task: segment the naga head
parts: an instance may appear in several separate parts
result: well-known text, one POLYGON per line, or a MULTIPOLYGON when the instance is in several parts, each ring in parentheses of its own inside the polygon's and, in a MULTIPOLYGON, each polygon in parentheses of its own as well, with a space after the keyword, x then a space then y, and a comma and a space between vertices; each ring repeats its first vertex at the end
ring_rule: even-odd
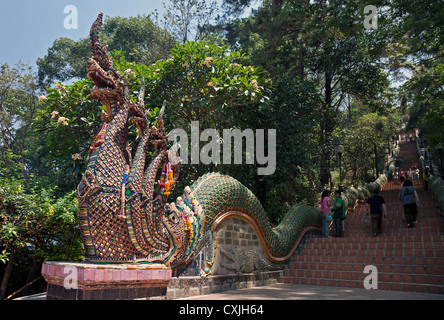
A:
POLYGON ((87 73, 96 86, 91 91, 92 98, 100 100, 106 100, 110 99, 117 100, 127 95, 128 91, 127 87, 129 80, 125 78, 115 69, 112 57, 107 55, 107 46, 102 46, 100 39, 99 32, 102 24, 103 14, 100 13, 90 29, 90 36, 91 56, 88 61, 87 68, 87 73))
POLYGON ((178 197, 175 203, 165 204, 165 214, 163 218, 163 223, 167 230, 170 236, 170 255, 166 264, 171 265, 177 274, 187 266, 197 252, 198 244, 203 232, 204 220, 203 210, 200 204, 191 195, 189 187, 186 187, 182 197, 178 197))

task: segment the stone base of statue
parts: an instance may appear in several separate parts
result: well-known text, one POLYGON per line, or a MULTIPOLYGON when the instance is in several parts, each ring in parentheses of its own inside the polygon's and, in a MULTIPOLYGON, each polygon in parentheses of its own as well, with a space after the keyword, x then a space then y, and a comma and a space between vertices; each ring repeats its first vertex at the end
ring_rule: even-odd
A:
POLYGON ((201 278, 200 276, 184 276, 174 277, 170 282, 168 286, 167 297, 168 300, 188 298, 189 297, 204 295, 209 295, 215 293, 219 293, 231 290, 235 290, 247 288, 274 285, 280 282, 283 271, 268 271, 264 272, 237 274, 211 275, 205 278, 201 278))
POLYGON ((144 300, 157 299, 166 299, 167 291, 167 287, 172 275, 171 269, 162 264, 101 264, 89 263, 49 262, 43 262, 42 273, 47 283, 47 300, 131 300, 140 299, 144 300))

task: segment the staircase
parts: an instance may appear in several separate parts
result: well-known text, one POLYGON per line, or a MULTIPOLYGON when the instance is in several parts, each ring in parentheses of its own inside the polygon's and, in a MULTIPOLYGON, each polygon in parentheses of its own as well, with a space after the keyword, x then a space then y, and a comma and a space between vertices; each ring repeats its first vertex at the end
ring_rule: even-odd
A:
MULTIPOLYGON (((371 220, 366 221, 366 205, 362 202, 356 207, 354 212, 349 212, 346 220, 344 238, 310 238, 289 261, 281 279, 284 283, 359 288, 364 288, 364 280, 368 277, 377 278, 377 289, 386 290, 408 291, 444 294, 444 220, 430 193, 424 190, 424 183, 422 179, 414 184, 420 199, 418 222, 413 228, 407 228, 403 211, 403 207, 397 195, 402 187, 399 180, 387 181, 380 194, 385 198, 388 218, 383 218, 382 233, 377 237, 371 237, 371 220), (373 265, 376 269, 363 271, 367 265, 373 265)), ((420 167, 416 146, 416 142, 402 141, 399 156, 404 158, 400 170, 406 171, 413 166, 420 167)))

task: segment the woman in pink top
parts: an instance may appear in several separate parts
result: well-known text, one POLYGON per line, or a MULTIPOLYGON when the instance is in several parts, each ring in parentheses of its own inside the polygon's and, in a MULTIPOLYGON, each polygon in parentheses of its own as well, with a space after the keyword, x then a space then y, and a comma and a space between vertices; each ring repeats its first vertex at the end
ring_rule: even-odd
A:
POLYGON ((324 190, 318 203, 320 206, 320 211, 322 215, 322 233, 324 237, 328 237, 329 236, 329 232, 328 228, 331 220, 327 221, 327 217, 331 215, 331 208, 330 210, 331 204, 331 200, 329 196, 330 195, 330 191, 326 190, 324 190))

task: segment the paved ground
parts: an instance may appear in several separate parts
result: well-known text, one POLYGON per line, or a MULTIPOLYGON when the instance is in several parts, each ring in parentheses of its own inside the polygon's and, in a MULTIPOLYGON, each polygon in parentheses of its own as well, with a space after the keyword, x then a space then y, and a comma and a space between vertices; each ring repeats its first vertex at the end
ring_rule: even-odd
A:
POLYGON ((444 295, 412 292, 408 292, 381 290, 370 290, 353 288, 318 286, 296 285, 280 283, 275 285, 264 287, 256 287, 236 290, 202 296, 198 296, 181 299, 179 300, 444 300, 444 295))
POLYGON ((46 300, 46 293, 39 293, 41 294, 37 294, 21 297, 12 300, 46 300))
MULTIPOLYGON (((369 290, 354 288, 332 287, 297 285, 279 283, 275 285, 264 287, 257 287, 228 291, 220 293, 186 298, 177 300, 444 300, 444 295, 412 292, 406 292, 382 290, 369 290)), ((46 300, 45 293, 39 294, 15 299, 17 300, 46 300)))

